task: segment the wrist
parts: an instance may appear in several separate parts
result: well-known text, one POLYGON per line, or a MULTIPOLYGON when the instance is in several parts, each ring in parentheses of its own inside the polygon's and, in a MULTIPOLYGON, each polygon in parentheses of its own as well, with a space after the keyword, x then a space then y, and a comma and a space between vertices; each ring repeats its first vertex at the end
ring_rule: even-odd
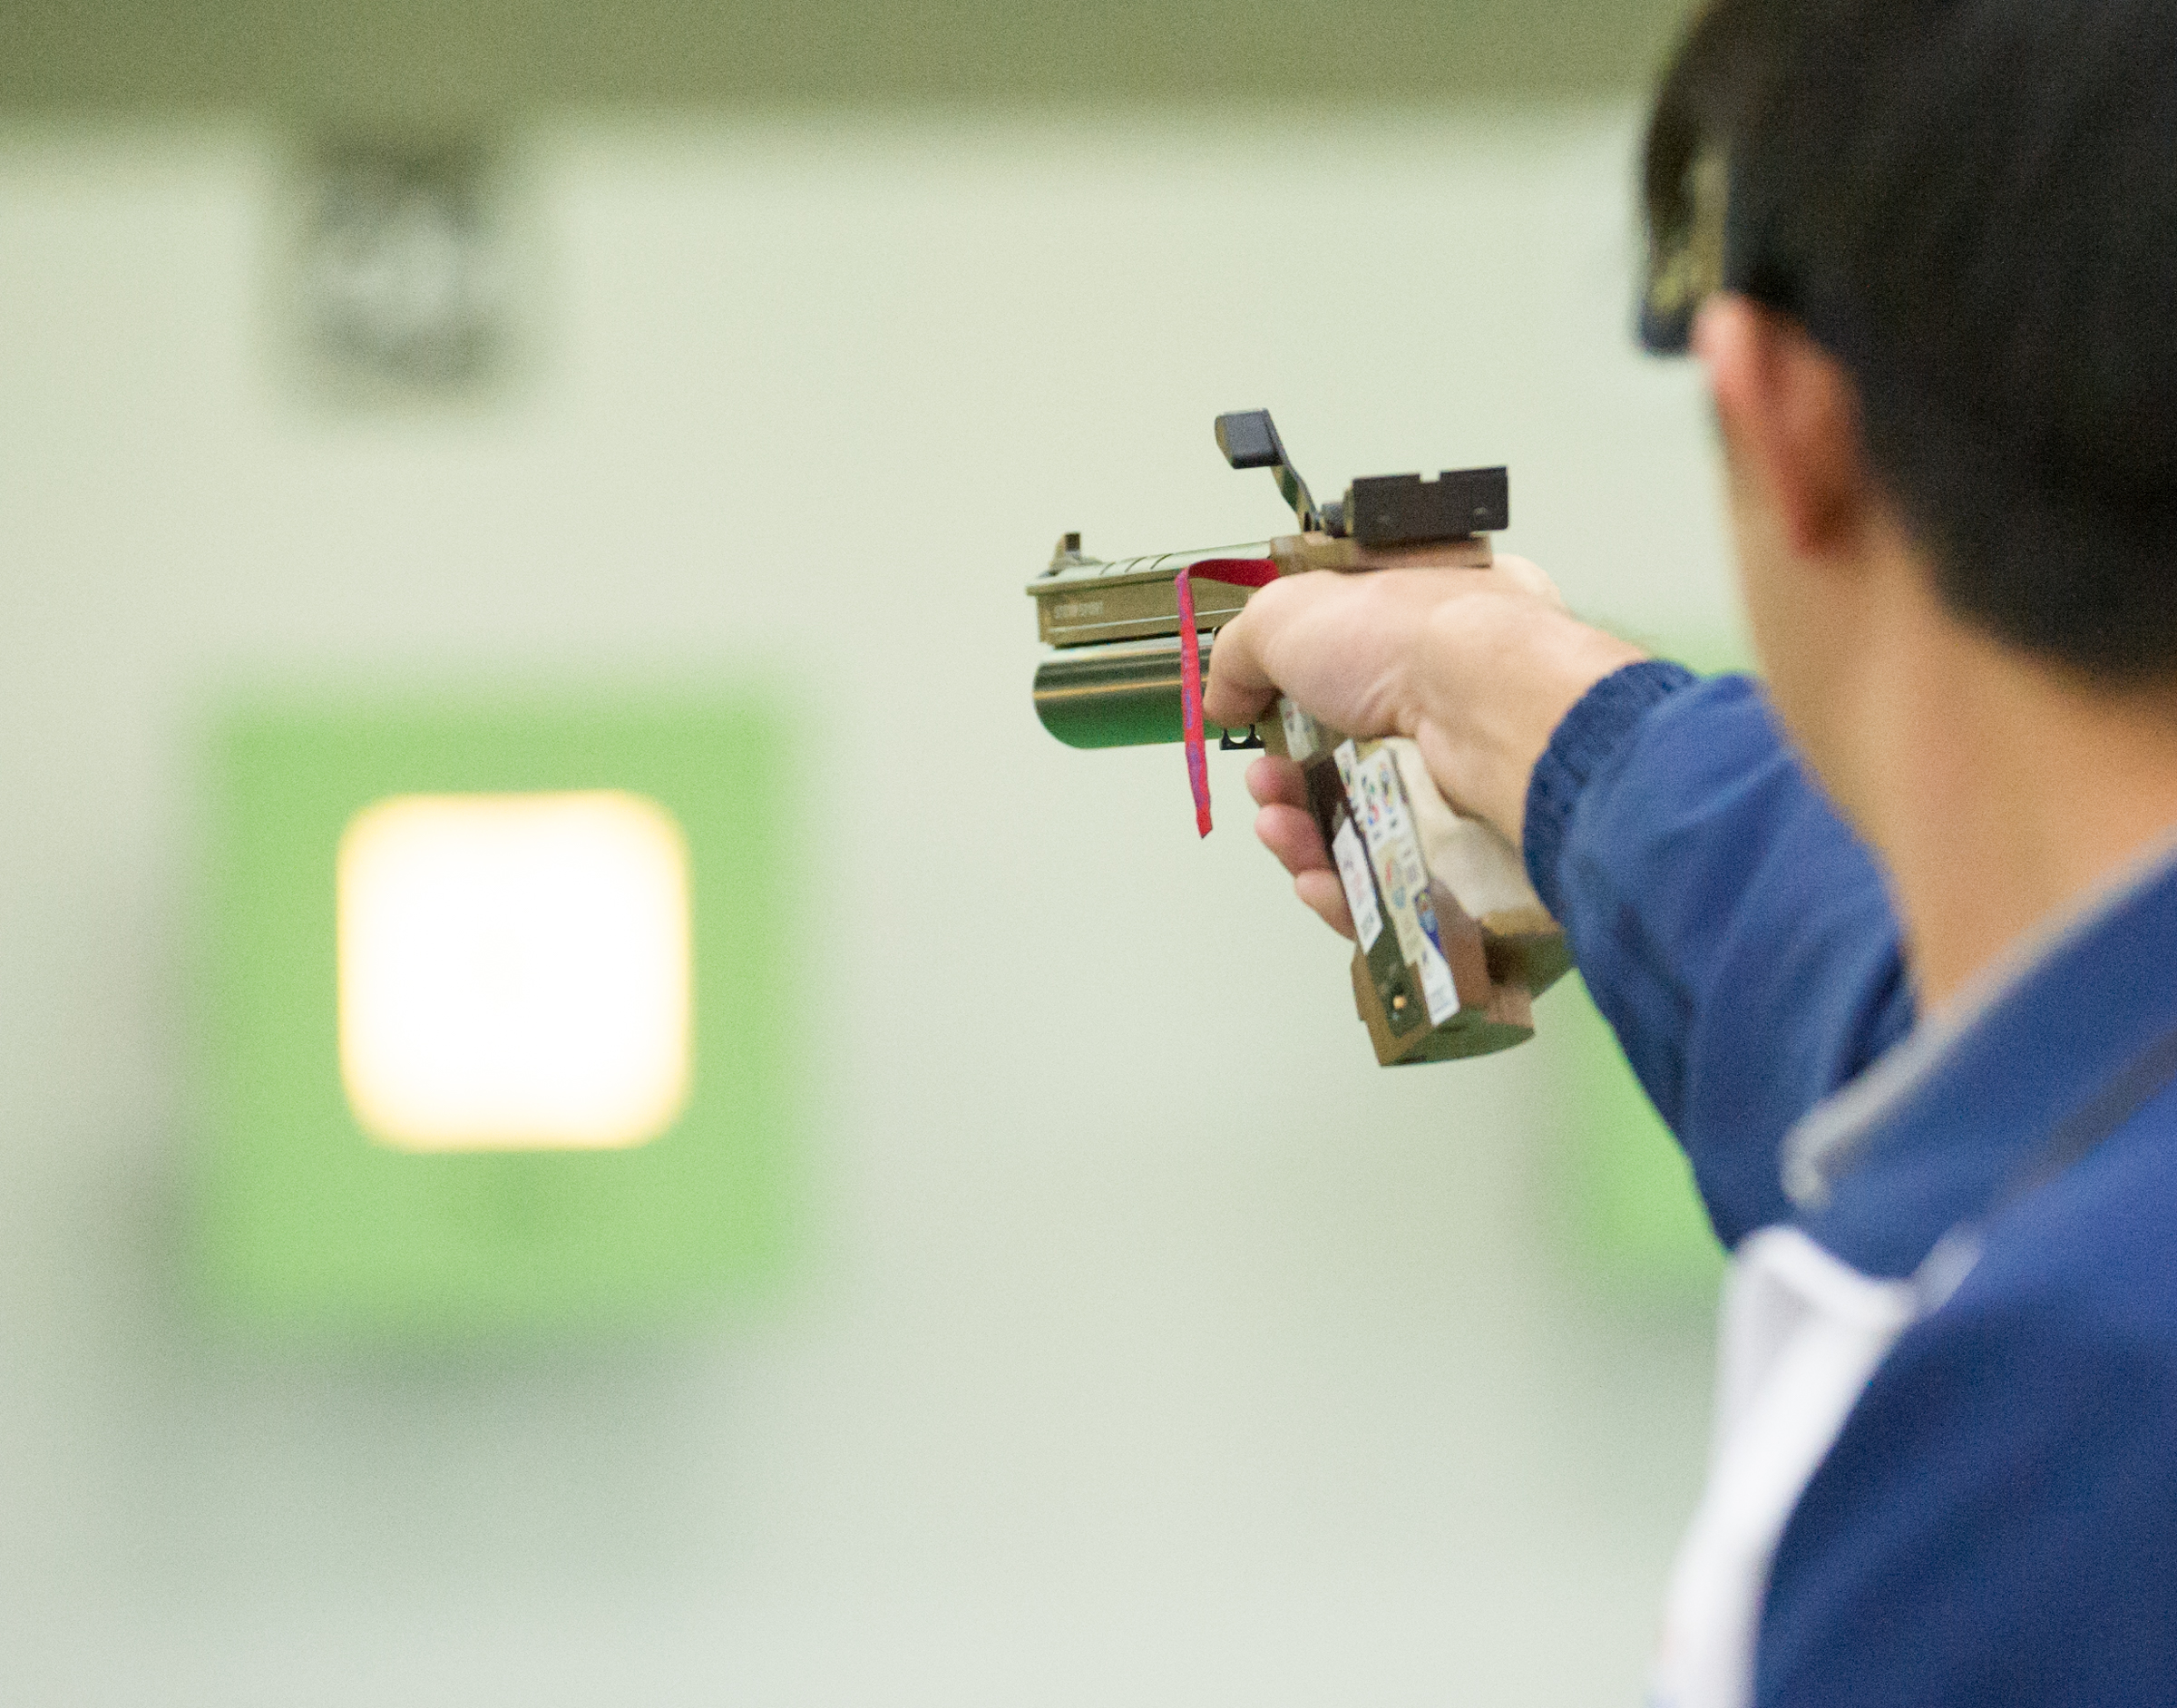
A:
POLYGON ((1654 706, 1698 680, 1691 671, 1674 662, 1649 659, 1623 667, 1595 683, 1562 717, 1531 774, 1525 808, 1522 849, 1532 884, 1553 917, 1564 919, 1559 866, 1576 811, 1592 778, 1610 765, 1654 706))
POLYGON ((1455 807, 1489 822, 1516 849, 1523 844, 1530 780, 1561 721, 1596 683, 1648 656, 1636 646, 1573 618, 1555 603, 1538 598, 1492 598, 1457 601, 1437 612, 1416 678, 1420 689, 1412 727, 1440 786, 1455 807))

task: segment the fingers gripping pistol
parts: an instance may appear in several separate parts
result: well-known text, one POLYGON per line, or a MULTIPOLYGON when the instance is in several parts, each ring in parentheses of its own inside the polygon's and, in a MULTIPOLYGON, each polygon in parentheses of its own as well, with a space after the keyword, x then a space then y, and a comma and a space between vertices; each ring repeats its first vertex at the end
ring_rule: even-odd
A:
MULTIPOLYGON (((1255 545, 1107 561, 1085 554, 1079 534, 1064 535, 1049 569, 1029 586, 1047 653, 1035 673, 1034 701, 1040 721, 1059 740, 1085 748, 1185 741, 1201 831, 1210 826, 1200 693, 1201 660, 1255 587, 1288 574, 1430 568, 1454 573, 1491 564, 1489 534, 1508 523, 1508 480, 1503 467, 1355 480, 1342 502, 1318 505, 1285 452, 1267 411, 1221 415, 1215 439, 1232 467, 1270 469, 1301 530, 1255 545)), ((1532 889, 1518 854, 1490 825, 1456 813, 1440 795, 1411 739, 1350 739, 1281 698, 1273 715, 1251 729, 1216 731, 1222 750, 1268 749, 1302 765, 1311 810, 1337 868, 1358 935, 1351 972, 1357 1008, 1382 1066, 1492 1053, 1533 1036, 1532 1000, 1570 966, 1562 933, 1532 889)))

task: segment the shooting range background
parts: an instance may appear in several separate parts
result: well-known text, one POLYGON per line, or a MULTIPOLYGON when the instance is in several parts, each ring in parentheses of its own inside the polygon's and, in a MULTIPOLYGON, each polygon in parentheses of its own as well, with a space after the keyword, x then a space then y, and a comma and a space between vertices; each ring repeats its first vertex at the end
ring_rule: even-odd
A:
POLYGON ((1574 1063, 1553 1041, 1470 1066, 1379 1073, 1352 1013, 1341 949, 1298 911, 1249 834, 1238 761, 1212 759, 1222 827, 1196 845, 1176 750, 1080 755, 1050 743, 1029 712, 1033 621, 1020 588, 1065 527, 1113 551, 1261 537, 1281 522, 1268 479, 1225 471, 1209 439, 1215 412, 1267 404, 1319 490, 1357 473, 1508 461, 1515 549, 1546 562, 1577 606, 1653 637, 1727 644, 1735 624, 1694 376, 1629 351, 1631 95, 1607 80, 1390 112, 874 111, 540 112, 502 129, 527 253, 525 361, 495 393, 454 404, 344 410, 311 395, 281 352, 281 229, 308 126, 83 85, 62 66, 0 134, 0 1697, 65 1703, 1259 1703, 1635 1701, 1669 1553, 1697 1488, 1708 1410, 1708 1306, 1583 1261, 1563 1215, 1574 1063), (270 1345, 203 1322, 185 1287, 203 719, 234 683, 442 683, 481 672, 544 684, 773 682, 805 717, 812 1129, 790 1284, 717 1324, 637 1340, 434 1352, 270 1345))

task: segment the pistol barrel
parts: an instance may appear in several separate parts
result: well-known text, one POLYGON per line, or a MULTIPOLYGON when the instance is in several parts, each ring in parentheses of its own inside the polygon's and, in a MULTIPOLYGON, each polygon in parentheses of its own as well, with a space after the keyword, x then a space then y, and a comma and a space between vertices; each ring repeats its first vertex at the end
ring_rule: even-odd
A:
MULTIPOLYGON (((1062 742, 1081 749, 1176 743, 1183 739, 1179 639, 1168 637, 1063 651, 1042 661, 1034 678, 1034 706, 1045 729, 1062 742)), ((1214 634, 1202 636, 1202 659, 1206 670, 1214 642, 1214 634)), ((1219 732, 1213 724, 1208 730, 1214 738, 1219 732)))

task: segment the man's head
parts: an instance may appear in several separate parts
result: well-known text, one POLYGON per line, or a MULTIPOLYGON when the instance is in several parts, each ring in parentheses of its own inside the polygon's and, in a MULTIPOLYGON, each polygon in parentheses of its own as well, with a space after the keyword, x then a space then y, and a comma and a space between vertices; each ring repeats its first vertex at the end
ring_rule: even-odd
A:
POLYGON ((1973 630, 2097 688, 2177 686, 2177 21, 2165 0, 1714 0, 1696 23, 1666 81, 1651 123, 1645 176, 1653 281, 1643 332, 1659 348, 1691 342, 1709 366, 1727 444, 1752 617, 1786 715, 1802 727, 1848 622, 1805 633, 1866 555, 1909 551, 1923 567, 1939 609, 1973 630))

